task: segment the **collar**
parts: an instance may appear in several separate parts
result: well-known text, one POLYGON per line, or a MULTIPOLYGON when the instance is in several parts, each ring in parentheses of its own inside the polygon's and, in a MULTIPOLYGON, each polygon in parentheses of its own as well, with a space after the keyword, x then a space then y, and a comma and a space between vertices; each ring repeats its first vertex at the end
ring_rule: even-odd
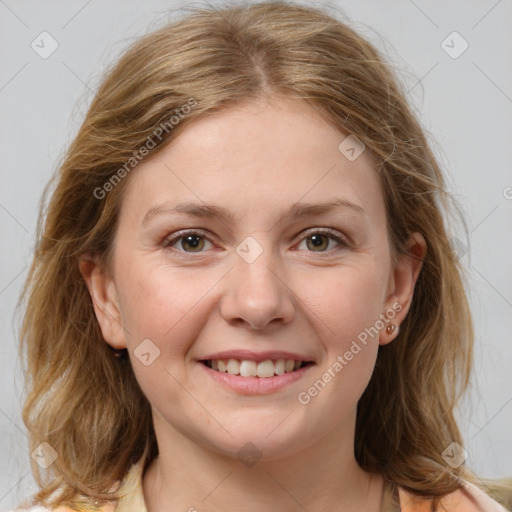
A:
POLYGON ((133 464, 121 483, 119 490, 121 497, 115 509, 115 512, 147 512, 146 506, 144 500, 142 485, 143 462, 142 457, 137 463, 133 464))
MULTIPOLYGON (((474 485, 465 481, 462 489, 451 494, 446 497, 447 510, 455 512, 508 512, 504 508, 474 485)), ((142 487, 142 481, 144 461, 142 459, 132 465, 119 487, 120 498, 114 512, 147 512, 142 487)), ((384 482, 383 497, 381 508, 381 512, 422 512, 431 510, 429 501, 420 500, 397 486, 388 482, 384 482)))

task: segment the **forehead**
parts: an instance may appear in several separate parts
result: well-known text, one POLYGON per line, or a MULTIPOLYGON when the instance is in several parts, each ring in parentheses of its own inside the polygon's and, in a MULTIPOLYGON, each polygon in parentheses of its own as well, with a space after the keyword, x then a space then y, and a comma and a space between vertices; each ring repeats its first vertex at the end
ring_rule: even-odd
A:
POLYGON ((189 199, 198 200, 231 208, 241 214, 260 215, 280 212, 280 207, 302 200, 309 203, 341 198, 361 205, 372 215, 382 215, 384 206, 380 180, 372 160, 365 151, 355 159, 348 159, 339 147, 349 134, 336 129, 308 104, 297 100, 280 98, 235 106, 204 117, 193 122, 161 152, 146 162, 141 163, 134 172, 124 202, 129 203, 133 218, 143 216, 147 209, 161 203, 189 199))

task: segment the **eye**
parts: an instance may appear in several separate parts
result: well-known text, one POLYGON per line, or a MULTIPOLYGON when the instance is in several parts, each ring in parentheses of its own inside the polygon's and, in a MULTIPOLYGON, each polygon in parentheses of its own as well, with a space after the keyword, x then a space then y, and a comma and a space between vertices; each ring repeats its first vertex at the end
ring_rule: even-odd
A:
POLYGON ((164 247, 169 247, 180 252, 193 253, 202 252, 207 244, 213 245, 202 233, 193 231, 195 232, 179 232, 174 234, 164 241, 164 247))
MULTIPOLYGON (((305 242, 307 249, 311 252, 329 252, 332 250, 339 249, 347 246, 347 244, 343 238, 335 231, 331 229, 317 229, 313 228, 306 232, 306 237, 302 239, 301 244, 305 242), (336 245, 333 249, 332 245, 336 245)), ((299 244, 299 249, 301 248, 299 244)))

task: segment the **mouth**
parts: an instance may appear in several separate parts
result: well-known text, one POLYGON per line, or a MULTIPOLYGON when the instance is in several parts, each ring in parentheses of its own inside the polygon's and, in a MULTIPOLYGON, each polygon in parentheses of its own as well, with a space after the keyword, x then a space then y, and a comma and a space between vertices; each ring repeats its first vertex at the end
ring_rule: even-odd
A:
POLYGON ((296 372, 302 368, 313 365, 314 361, 307 361, 291 359, 266 359, 258 362, 252 359, 231 359, 212 359, 200 360, 199 362, 214 371, 240 377, 252 378, 256 377, 263 379, 284 375, 284 374, 296 372))

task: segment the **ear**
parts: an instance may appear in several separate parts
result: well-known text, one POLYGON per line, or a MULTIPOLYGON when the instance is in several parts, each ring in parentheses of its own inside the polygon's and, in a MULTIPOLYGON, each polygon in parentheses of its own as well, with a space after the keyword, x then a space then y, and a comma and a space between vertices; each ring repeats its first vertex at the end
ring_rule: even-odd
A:
POLYGON ((100 326, 105 341, 115 349, 121 349, 126 348, 126 341, 120 308, 114 281, 109 277, 107 273, 98 263, 96 259, 88 256, 80 257, 79 264, 79 269, 85 281, 91 297, 96 317, 100 326))
POLYGON ((417 232, 413 232, 410 237, 407 244, 405 253, 400 254, 390 276, 387 297, 385 304, 386 311, 391 312, 395 312, 395 316, 387 315, 389 318, 387 325, 393 324, 397 327, 393 332, 388 333, 385 328, 381 330, 379 341, 379 345, 385 345, 391 342, 395 338, 398 333, 400 325, 406 317, 411 305, 415 286, 418 277, 427 251, 427 244, 423 236, 417 232))

